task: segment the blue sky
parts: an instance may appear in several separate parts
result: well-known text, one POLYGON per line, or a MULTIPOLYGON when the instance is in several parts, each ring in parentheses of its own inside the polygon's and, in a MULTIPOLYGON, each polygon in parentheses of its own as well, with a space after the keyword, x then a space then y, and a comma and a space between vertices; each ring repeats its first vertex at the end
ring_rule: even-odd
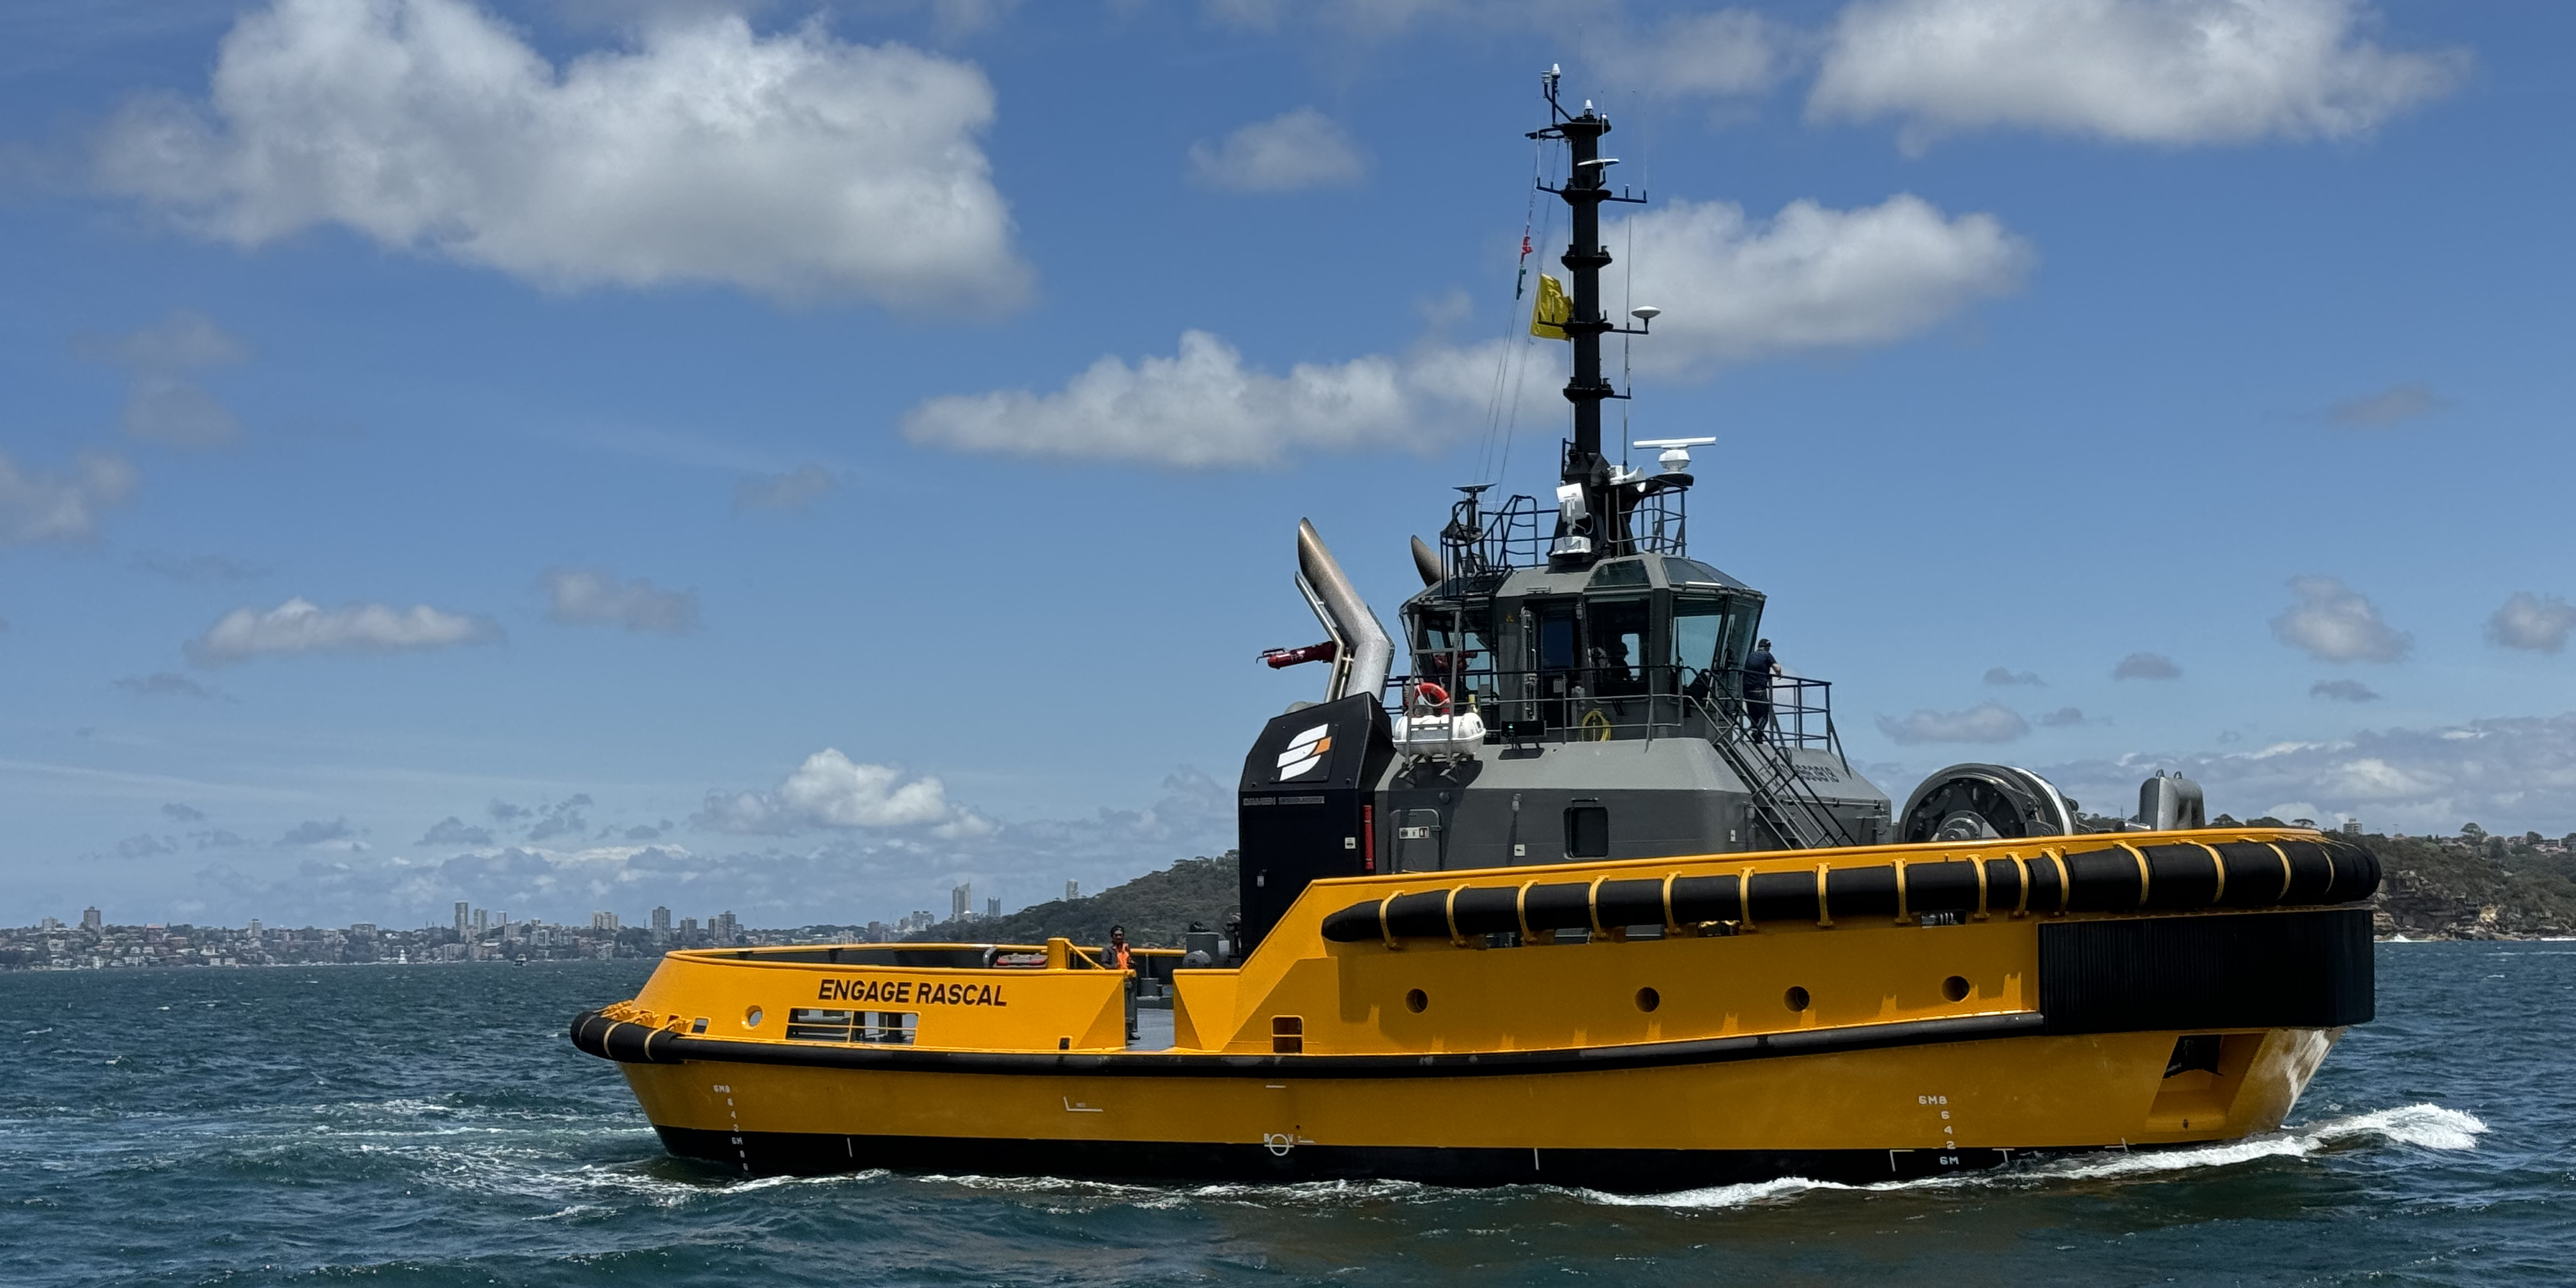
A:
POLYGON ((1321 681, 1251 660, 1316 633, 1290 585, 1294 524, 1310 516, 1388 618, 1457 482, 1542 492, 1564 423, 1562 347, 1524 338, 1512 290, 1547 64, 1613 116, 1608 149, 1655 201, 1612 229, 1612 296, 1665 310, 1634 353, 1633 437, 1705 434, 1693 551, 1770 593, 1769 631, 1791 670, 1830 680, 1847 748, 1892 795, 1958 759, 2029 764, 2106 809, 2159 766, 2193 771, 2221 810, 2358 816, 2375 828, 2576 830, 2575 576, 2566 557, 2571 278, 2563 8, 2291 0, 1872 0, 1774 5, 1131 2, 764 5, 307 3, 17 7, 0 31, 0 921, 105 908, 113 919, 440 920, 452 898, 549 919, 667 904, 770 924, 941 909, 956 880, 1014 906, 1229 845, 1234 767, 1262 720, 1321 681))

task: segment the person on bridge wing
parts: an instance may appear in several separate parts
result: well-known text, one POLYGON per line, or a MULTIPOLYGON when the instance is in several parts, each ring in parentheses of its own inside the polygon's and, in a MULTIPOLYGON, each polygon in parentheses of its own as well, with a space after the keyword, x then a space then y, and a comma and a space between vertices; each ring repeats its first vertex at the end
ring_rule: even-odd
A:
POLYGON ((1784 673, 1771 652, 1771 640, 1759 639, 1755 650, 1747 657, 1742 676, 1742 686, 1746 719, 1755 737, 1766 739, 1772 736, 1773 680, 1784 673))
POLYGON ((1124 975, 1123 985, 1126 1037, 1132 1042, 1138 1035, 1138 983, 1134 970, 1133 955, 1122 925, 1112 925, 1109 942, 1102 954, 1102 961, 1105 966, 1124 975))

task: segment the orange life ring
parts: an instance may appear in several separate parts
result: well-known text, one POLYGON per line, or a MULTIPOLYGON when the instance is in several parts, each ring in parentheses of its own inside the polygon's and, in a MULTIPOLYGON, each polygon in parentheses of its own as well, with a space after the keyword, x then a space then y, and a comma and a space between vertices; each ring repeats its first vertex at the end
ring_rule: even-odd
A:
POLYGON ((1433 682, 1425 681, 1416 684, 1416 694, 1418 698, 1429 703, 1435 712, 1446 715, 1451 700, 1448 693, 1441 685, 1433 682))

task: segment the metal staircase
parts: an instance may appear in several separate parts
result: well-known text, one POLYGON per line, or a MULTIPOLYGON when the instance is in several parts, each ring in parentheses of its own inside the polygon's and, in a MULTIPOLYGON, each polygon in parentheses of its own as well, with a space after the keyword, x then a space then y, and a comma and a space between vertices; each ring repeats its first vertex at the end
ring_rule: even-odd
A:
POLYGON ((1837 817, 1796 772, 1795 762, 1772 740, 1747 734, 1738 721, 1710 721, 1720 732, 1712 743, 1747 787, 1757 816, 1784 844, 1803 849, 1849 846, 1857 843, 1837 817))

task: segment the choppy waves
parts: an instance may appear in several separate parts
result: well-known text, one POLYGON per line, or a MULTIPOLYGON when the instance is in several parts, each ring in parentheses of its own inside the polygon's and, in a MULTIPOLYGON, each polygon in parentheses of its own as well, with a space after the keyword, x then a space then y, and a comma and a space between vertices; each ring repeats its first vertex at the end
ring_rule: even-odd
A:
POLYGON ((2000 1171, 1860 1186, 1785 1179, 1642 1197, 1531 1185, 1470 1192, 1401 1182, 1152 1186, 1036 1178, 859 1173, 821 1178, 731 1178, 666 1157, 614 1069, 571 1053, 558 1034, 561 1017, 632 984, 607 970, 327 972, 317 981, 252 972, 165 979, 150 1021, 118 1028, 116 981, 0 979, 0 1032, 14 1036, 11 1079, 0 1079, 0 1246, 13 1250, 7 1281, 35 1288, 375 1279, 408 1284, 581 1284, 645 1276, 668 1288, 939 1282, 1198 1283, 1219 1279, 1352 1283, 1476 1279, 1487 1288, 1605 1274, 1640 1283, 1873 1277, 1906 1271, 1910 1247, 1974 1247, 1983 1277, 2001 1283, 2062 1281, 2058 1249, 2116 1245, 2135 1278, 2339 1279, 2360 1270, 2431 1283, 2508 1281, 2576 1258, 2565 1140, 2576 1138, 2556 1082, 2576 1029, 2563 1002, 2576 985, 2576 958, 2415 945, 2382 958, 2381 1024, 2355 1029, 2311 1090, 2309 1119, 2278 1133, 2217 1145, 2054 1157, 2000 1171), (2528 1023, 2480 1030, 2464 1019, 2519 991, 2535 999, 2528 1023), (2247 1222, 2299 1221, 2297 1240, 2250 1233, 2247 1222), (1866 1251, 1846 1239, 1857 1228, 1889 1240, 1866 1251))

